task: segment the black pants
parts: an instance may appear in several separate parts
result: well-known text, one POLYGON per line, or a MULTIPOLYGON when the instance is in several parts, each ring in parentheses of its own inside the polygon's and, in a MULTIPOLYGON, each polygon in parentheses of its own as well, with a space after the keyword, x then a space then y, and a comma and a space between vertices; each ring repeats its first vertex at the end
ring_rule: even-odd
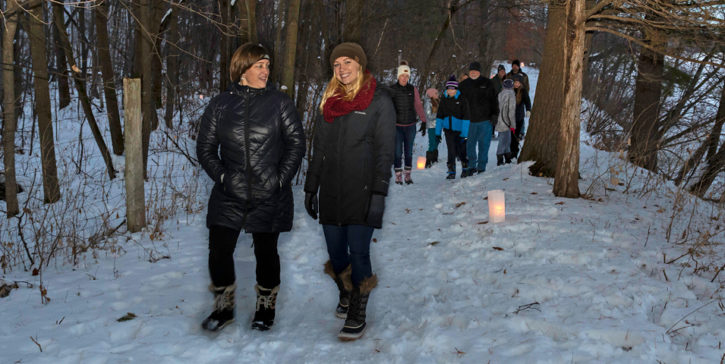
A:
MULTIPOLYGON (((240 232, 241 231, 221 226, 211 226, 209 230, 209 254, 208 265, 212 282, 216 287, 228 286, 235 282, 234 262, 233 255, 240 232)), ((280 261, 277 249, 279 233, 252 233, 256 263, 256 278, 259 285, 266 288, 273 288, 280 284, 280 261)))
POLYGON ((461 132, 444 129, 445 134, 446 144, 448 152, 447 164, 449 171, 455 172, 456 168, 455 167, 456 156, 460 160, 463 168, 467 168, 468 161, 466 151, 466 144, 464 139, 460 137, 461 132))

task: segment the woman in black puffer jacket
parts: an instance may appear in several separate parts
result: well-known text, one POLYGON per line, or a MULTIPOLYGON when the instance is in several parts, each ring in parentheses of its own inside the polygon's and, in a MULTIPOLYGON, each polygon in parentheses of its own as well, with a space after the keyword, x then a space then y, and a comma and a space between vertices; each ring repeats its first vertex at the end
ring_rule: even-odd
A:
POLYGON ((307 174, 305 186, 305 206, 312 219, 320 218, 330 259, 325 266, 325 272, 333 278, 339 289, 339 299, 336 316, 347 319, 338 336, 342 340, 353 340, 359 338, 365 330, 365 311, 370 292, 377 285, 377 276, 372 273, 369 251, 373 230, 382 226, 385 198, 388 188, 394 154, 396 113, 388 90, 377 85, 372 75, 366 69, 366 55, 357 43, 342 43, 333 50, 329 60, 335 73, 326 90, 321 103, 324 119, 317 122, 313 154, 307 174), (319 205, 317 195, 319 189, 319 205))
POLYGON ((230 76, 233 82, 229 89, 211 100, 203 115, 197 141, 197 155, 202 166, 215 183, 210 197, 207 218, 209 232, 209 269, 212 282, 211 289, 215 297, 214 312, 201 323, 206 330, 216 331, 233 321, 235 281, 233 253, 241 230, 252 234, 256 260, 257 296, 256 310, 252 325, 253 329, 266 330, 273 324, 276 299, 280 281, 280 266, 277 245, 279 233, 291 230, 293 215, 292 180, 299 167, 305 151, 304 132, 292 100, 284 93, 267 88, 267 78, 269 74, 270 58, 263 46, 248 43, 238 48, 231 59, 230 76))

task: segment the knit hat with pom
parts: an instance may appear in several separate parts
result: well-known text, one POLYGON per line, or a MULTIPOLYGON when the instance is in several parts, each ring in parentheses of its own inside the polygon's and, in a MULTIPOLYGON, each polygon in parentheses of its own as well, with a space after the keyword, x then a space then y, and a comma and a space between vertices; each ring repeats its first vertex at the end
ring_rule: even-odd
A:
POLYGON ((458 82, 456 79, 455 75, 451 75, 447 82, 445 84, 445 88, 448 89, 458 89, 458 82))

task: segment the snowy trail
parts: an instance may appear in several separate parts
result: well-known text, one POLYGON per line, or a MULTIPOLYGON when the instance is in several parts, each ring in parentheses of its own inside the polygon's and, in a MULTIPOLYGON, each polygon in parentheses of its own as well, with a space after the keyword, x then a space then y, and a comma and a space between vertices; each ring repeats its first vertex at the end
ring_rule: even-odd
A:
MULTIPOLYGON (((335 338, 342 321, 333 317, 337 289, 321 268, 327 258, 320 226, 303 212, 301 189, 296 190, 295 229, 281 237, 282 282, 275 328, 263 334, 249 329, 254 302, 254 261, 248 235, 241 238, 237 247, 237 322, 215 337, 202 333, 198 325, 211 306, 206 267, 206 233, 203 214, 187 216, 189 220, 167 226, 167 237, 154 248, 169 257, 150 264, 147 252, 127 243, 129 252, 115 259, 105 258, 78 271, 62 270, 48 275, 45 283, 52 301, 42 306, 36 289, 20 289, 0 302, 4 324, 0 328, 0 354, 5 362, 42 363, 52 359, 57 363, 196 362, 394 362, 404 363, 615 362, 706 362, 719 359, 717 347, 724 335, 723 314, 713 304, 689 317, 696 327, 684 329, 694 337, 688 347, 664 333, 675 322, 704 302, 695 296, 696 279, 667 282, 662 277, 656 234, 647 240, 646 232, 663 220, 654 209, 643 209, 644 201, 613 196, 608 203, 552 197, 550 181, 527 176, 525 165, 489 166, 489 172, 462 180, 444 181, 445 167, 441 162, 429 170, 413 171, 414 185, 390 187, 384 229, 376 231, 371 251, 374 271, 379 275, 380 285, 373 291, 369 308, 369 330, 358 343, 341 343, 335 338), (488 224, 486 190, 506 189, 507 221, 501 224, 488 224), (137 315, 132 321, 116 322, 129 311, 137 315), (43 352, 30 340, 31 335, 42 346, 43 352)), ((150 246, 138 234, 139 245, 150 246)))

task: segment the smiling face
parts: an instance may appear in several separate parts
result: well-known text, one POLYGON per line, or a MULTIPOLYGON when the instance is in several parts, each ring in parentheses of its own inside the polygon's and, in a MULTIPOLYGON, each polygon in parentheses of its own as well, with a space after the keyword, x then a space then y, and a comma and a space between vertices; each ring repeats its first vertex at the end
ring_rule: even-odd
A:
POLYGON ((475 79, 474 80, 479 78, 481 73, 479 72, 481 71, 473 70, 469 70, 469 72, 468 73, 471 79, 475 79))
POLYGON ((344 85, 351 85, 358 79, 360 72, 361 67, 359 63, 353 59, 348 57, 343 56, 336 59, 333 64, 335 78, 339 81, 344 85))
POLYGON ((246 70, 242 76, 241 80, 241 84, 247 86, 254 88, 262 88, 266 87, 267 82, 270 71, 270 61, 266 59, 262 59, 254 63, 250 68, 246 70))
POLYGON ((406 86, 410 78, 411 77, 407 74, 402 74, 398 79, 398 83, 402 86, 406 86))

